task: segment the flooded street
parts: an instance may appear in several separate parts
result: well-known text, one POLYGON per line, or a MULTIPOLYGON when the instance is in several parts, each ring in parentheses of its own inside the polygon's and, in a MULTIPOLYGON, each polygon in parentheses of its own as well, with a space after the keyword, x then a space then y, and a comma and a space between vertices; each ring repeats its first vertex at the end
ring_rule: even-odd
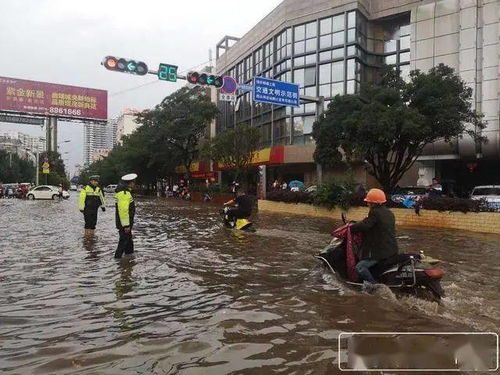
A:
POLYGON ((106 214, 100 211, 95 240, 83 239, 83 218, 77 209, 75 192, 68 202, 0 200, 0 372, 23 374, 77 373, 82 374, 266 374, 271 373, 324 374, 337 373, 337 337, 341 331, 496 331, 500 325, 500 237, 495 235, 439 230, 429 231, 399 228, 400 244, 407 251, 424 250, 427 255, 441 259, 446 273, 443 284, 447 296, 442 306, 412 297, 397 298, 392 294, 372 296, 347 288, 319 266, 313 255, 328 242, 334 220, 261 214, 255 216, 256 233, 233 232, 222 227, 217 207, 162 199, 139 199, 134 233, 136 258, 114 261, 113 256, 118 237, 114 224, 114 208, 108 207, 106 214))

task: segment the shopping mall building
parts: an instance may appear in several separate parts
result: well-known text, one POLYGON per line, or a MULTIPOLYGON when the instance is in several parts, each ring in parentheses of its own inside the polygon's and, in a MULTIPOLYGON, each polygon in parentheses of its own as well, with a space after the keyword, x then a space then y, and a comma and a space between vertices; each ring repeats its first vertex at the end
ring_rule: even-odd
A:
MULTIPOLYGON (((475 108, 483 113, 487 126, 483 133, 489 140, 488 144, 476 145, 472 139, 465 138, 450 145, 440 142, 429 146, 413 170, 408 173, 400 185, 428 184, 433 176, 437 175, 450 185, 460 185, 466 188, 479 184, 500 183, 499 78, 500 2, 496 0, 285 0, 241 38, 225 36, 217 45, 216 72, 234 77, 241 84, 251 84, 253 76, 268 77, 299 84, 302 95, 325 98, 325 107, 334 95, 357 93, 362 83, 371 81, 382 64, 397 65, 405 78, 412 69, 426 70, 440 63, 453 67, 472 88, 475 108)), ((239 91, 237 103, 218 101, 221 112, 216 124, 216 132, 221 132, 247 122, 260 129, 262 150, 270 149, 255 163, 267 166, 267 183, 276 178, 297 179, 311 183, 333 171, 321 171, 313 161, 314 141, 310 133, 319 109, 315 102, 304 103, 298 108, 252 103, 251 93, 239 91)), ((373 183, 362 167, 357 169, 356 176, 362 183, 373 183)))

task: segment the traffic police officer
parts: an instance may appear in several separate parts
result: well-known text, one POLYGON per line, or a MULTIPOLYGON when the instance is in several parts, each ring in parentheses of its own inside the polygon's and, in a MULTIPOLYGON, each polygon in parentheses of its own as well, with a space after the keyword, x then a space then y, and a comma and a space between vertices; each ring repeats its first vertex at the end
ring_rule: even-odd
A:
POLYGON ((116 200, 116 226, 119 231, 119 242, 114 257, 117 258, 121 258, 124 252, 127 255, 132 254, 134 250, 132 234, 132 229, 134 221, 135 211, 135 203, 131 191, 135 185, 135 179, 137 178, 137 174, 128 174, 123 176, 117 187, 115 196, 116 200))
POLYGON ((90 182, 88 185, 84 186, 80 193, 79 202, 79 210, 84 214, 85 226, 85 235, 89 236, 94 234, 97 221, 97 216, 98 208, 101 207, 102 211, 105 211, 106 202, 102 191, 98 185, 99 176, 92 176, 89 178, 90 182))

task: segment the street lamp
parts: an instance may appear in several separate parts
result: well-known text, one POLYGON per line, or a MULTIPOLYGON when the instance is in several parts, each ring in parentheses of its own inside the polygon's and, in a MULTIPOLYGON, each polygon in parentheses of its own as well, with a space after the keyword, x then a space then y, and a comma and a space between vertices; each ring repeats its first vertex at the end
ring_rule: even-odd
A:
POLYGON ((38 168, 39 164, 39 152, 37 147, 36 152, 36 154, 33 154, 30 149, 26 148, 26 150, 27 154, 34 158, 35 166, 35 185, 38 186, 39 184, 39 172, 38 168))

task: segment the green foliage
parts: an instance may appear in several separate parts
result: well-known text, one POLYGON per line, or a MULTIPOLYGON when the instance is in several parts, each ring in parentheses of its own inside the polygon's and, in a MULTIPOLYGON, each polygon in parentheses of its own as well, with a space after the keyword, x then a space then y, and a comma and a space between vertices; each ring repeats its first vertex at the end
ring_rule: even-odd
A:
POLYGON ((393 70, 386 70, 378 84, 364 86, 360 94, 335 97, 324 114, 313 125, 313 136, 316 141, 315 161, 329 167, 340 162, 366 161, 370 167, 370 172, 379 182, 387 193, 392 191, 406 171, 410 169, 427 144, 443 139, 449 142, 454 138, 469 135, 479 142, 485 141, 479 134, 485 125, 481 120, 481 116, 473 110, 471 105, 472 91, 451 68, 441 64, 427 72, 413 71, 409 83, 404 82, 393 70), (472 131, 467 128, 467 124, 476 125, 472 131))
POLYGON ((207 141, 203 145, 202 150, 202 154, 217 163, 221 163, 226 167, 233 169, 235 173, 234 179, 237 180, 242 171, 248 168, 256 151, 258 150, 259 140, 259 129, 251 126, 247 124, 243 124, 231 130, 226 131, 207 141))
POLYGON ((124 138, 122 145, 114 148, 107 157, 90 165, 81 175, 81 183, 86 183, 90 175, 96 174, 100 175, 102 185, 116 184, 122 175, 133 172, 139 174, 138 181, 143 184, 153 184, 159 179, 175 173, 175 168, 180 165, 184 165, 188 171, 192 162, 198 155, 198 145, 208 125, 215 117, 218 110, 201 88, 192 89, 182 88, 166 98, 152 110, 147 110, 137 115, 137 121, 142 125, 132 134, 124 138))
POLYGON ((0 150, 0 181, 6 183, 29 182, 33 182, 35 179, 35 166, 31 161, 19 158, 18 154, 10 154, 5 151, 0 150))
POLYGON ((346 211, 350 206, 350 197, 355 188, 355 182, 351 177, 346 179, 337 181, 331 180, 319 185, 313 195, 315 205, 321 206, 332 209, 338 206, 346 211))
POLYGON ((160 152, 154 158, 150 158, 150 162, 155 162, 160 158, 165 162, 161 156, 167 154, 171 160, 176 160, 189 171, 190 164, 197 158, 199 151, 199 143, 204 136, 208 126, 218 113, 218 109, 203 89, 199 87, 191 89, 184 87, 167 97, 152 110, 147 110, 138 115, 138 122, 144 125, 140 127, 154 133, 149 146, 160 152))
POLYGON ((305 192, 294 192, 287 190, 277 190, 268 193, 265 199, 272 201, 276 201, 288 203, 302 203, 311 204, 314 202, 314 198, 312 194, 305 192))

